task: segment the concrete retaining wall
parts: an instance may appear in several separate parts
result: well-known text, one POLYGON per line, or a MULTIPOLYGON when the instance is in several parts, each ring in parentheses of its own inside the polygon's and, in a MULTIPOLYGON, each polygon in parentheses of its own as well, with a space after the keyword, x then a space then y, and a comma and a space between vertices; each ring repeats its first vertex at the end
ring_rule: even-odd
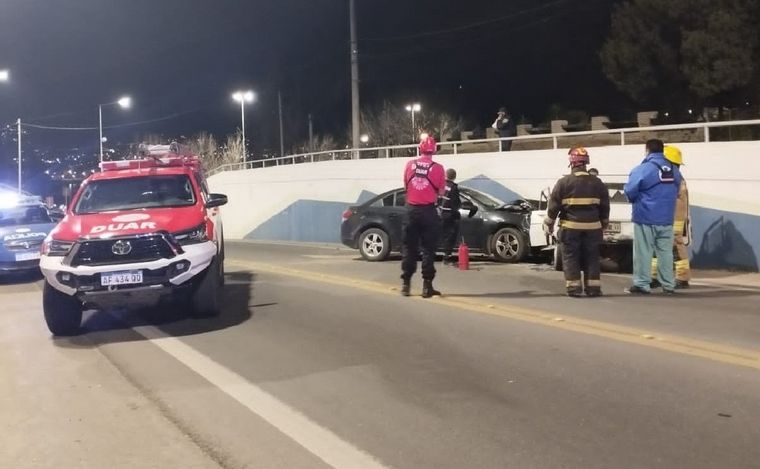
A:
MULTIPOLYGON (((332 161, 221 173, 210 177, 211 190, 229 195, 230 203, 224 210, 226 237, 270 240, 338 242, 341 214, 347 206, 365 201, 374 195, 402 186, 402 173, 406 158, 350 161, 332 161)), ((686 164, 682 171, 690 184, 694 241, 692 249, 695 264, 702 267, 719 267, 758 271, 760 248, 760 142, 682 143, 686 164)), ((566 149, 441 156, 438 161, 457 170, 460 184, 481 190, 506 201, 517 198, 537 199, 542 189, 549 187, 567 171, 566 149)), ((625 182, 628 173, 644 156, 643 146, 611 146, 591 148, 592 166, 598 168, 604 181, 625 182)))

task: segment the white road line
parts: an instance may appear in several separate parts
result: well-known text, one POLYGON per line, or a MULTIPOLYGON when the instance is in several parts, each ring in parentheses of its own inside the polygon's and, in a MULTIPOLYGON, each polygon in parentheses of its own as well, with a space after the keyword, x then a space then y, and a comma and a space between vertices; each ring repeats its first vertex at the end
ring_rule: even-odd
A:
POLYGON ((348 443, 329 430, 323 427, 234 372, 199 352, 176 338, 168 336, 159 329, 152 326, 141 326, 133 329, 138 333, 204 378, 219 389, 259 416, 330 466, 337 468, 375 468, 380 469, 386 467, 372 456, 348 443))

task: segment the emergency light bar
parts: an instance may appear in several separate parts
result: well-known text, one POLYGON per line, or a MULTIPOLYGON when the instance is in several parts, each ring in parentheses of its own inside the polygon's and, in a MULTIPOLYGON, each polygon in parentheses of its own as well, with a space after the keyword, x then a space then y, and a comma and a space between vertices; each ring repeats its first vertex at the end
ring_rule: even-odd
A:
POLYGON ((179 156, 166 156, 164 157, 157 157, 146 159, 125 160, 113 161, 105 161, 99 164, 101 171, 136 170, 152 168, 171 167, 177 167, 188 166, 199 170, 201 167, 200 161, 194 157, 191 158, 179 156))

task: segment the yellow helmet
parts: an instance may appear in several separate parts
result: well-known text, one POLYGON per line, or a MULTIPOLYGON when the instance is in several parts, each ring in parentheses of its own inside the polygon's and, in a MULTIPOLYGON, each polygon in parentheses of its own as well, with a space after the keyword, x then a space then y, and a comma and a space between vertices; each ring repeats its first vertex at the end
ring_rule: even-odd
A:
POLYGON ((674 146, 668 145, 664 147, 664 155, 665 159, 677 165, 683 165, 683 158, 681 150, 674 146))

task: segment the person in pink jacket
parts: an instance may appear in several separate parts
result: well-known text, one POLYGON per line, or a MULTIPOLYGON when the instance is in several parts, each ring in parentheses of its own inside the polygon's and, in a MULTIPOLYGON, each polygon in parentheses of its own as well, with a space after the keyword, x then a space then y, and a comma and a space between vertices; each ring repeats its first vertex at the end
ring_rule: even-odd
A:
POLYGON ((441 293, 433 288, 433 282, 436 272, 434 264, 441 228, 441 221, 437 211, 437 203, 446 186, 445 170, 441 164, 434 162, 432 158, 437 150, 437 143, 433 137, 424 134, 419 147, 421 157, 407 163, 404 173, 404 184, 408 209, 408 218, 404 229, 402 255, 402 295, 409 297, 411 278, 416 271, 420 249, 422 245, 422 267, 423 287, 422 296, 426 299, 441 293))

